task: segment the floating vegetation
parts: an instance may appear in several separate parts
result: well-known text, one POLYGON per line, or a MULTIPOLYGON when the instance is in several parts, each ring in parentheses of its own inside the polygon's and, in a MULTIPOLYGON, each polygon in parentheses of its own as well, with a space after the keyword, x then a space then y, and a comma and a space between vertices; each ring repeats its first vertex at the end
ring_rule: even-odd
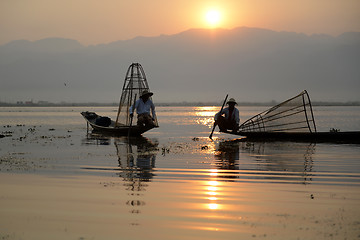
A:
POLYGON ((44 166, 39 164, 41 163, 40 162, 32 160, 29 159, 24 156, 25 157, 18 157, 15 155, 27 155, 24 153, 13 153, 9 155, 1 157, 0 160, 0 171, 28 171, 35 170, 39 168, 43 168, 44 166))

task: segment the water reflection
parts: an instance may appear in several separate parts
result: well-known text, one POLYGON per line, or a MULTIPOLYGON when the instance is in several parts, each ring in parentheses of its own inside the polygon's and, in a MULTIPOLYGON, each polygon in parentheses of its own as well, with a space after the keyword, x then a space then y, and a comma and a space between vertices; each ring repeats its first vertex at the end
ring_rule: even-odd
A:
POLYGON ((217 169, 213 169, 209 174, 210 179, 209 181, 205 181, 205 190, 204 192, 208 201, 208 203, 205 203, 205 208, 209 209, 210 210, 217 210, 222 208, 218 201, 219 201, 219 196, 223 195, 223 194, 220 190, 220 188, 221 182, 220 182, 215 179, 219 176, 218 175, 217 169))
MULTIPOLYGON (((216 143, 208 144, 207 140, 199 139, 196 141, 181 143, 177 142, 162 149, 161 162, 171 167, 165 169, 161 167, 157 169, 157 174, 160 179, 175 179, 184 178, 184 180, 196 178, 206 180, 210 177, 212 179, 224 181, 254 181, 271 182, 294 183, 302 183, 307 184, 313 181, 313 168, 314 164, 313 157, 317 146, 313 143, 277 142, 252 142, 240 140, 221 141, 216 143), (189 158, 181 158, 185 153, 189 153, 189 158), (210 172, 208 176, 203 174, 208 171, 210 172), (175 160, 171 162, 165 160, 167 159, 175 160), (180 164, 173 166, 171 164, 180 164), (181 151, 177 150, 181 147, 181 151)), ((115 138, 93 135, 84 140, 84 144, 110 145, 114 144, 117 158, 117 162, 116 175, 127 182, 129 189, 140 191, 144 188, 144 183, 152 180, 155 175, 154 171, 156 162, 156 158, 159 151, 157 140, 150 140, 146 138, 115 138)), ((115 171, 113 168, 108 170, 115 171)))
POLYGON ((216 150, 215 155, 216 162, 215 163, 217 168, 222 169, 234 170, 238 170, 239 168, 239 163, 240 149, 239 144, 238 142, 230 141, 222 141, 224 142, 220 142, 216 150))
POLYGON ((146 182, 153 178, 153 169, 155 166, 156 155, 158 151, 158 142, 153 143, 153 142, 145 138, 135 138, 125 141, 122 139, 116 139, 114 143, 115 145, 118 158, 118 166, 120 171, 116 174, 122 178, 126 181, 132 181, 130 182, 141 181, 139 182, 145 181, 146 182))
MULTIPOLYGON (((236 140, 234 141, 221 141, 216 143, 214 155, 215 163, 213 169, 209 169, 207 173, 207 179, 202 182, 201 193, 204 201, 198 205, 200 210, 204 211, 204 216, 209 219, 224 219, 224 212, 232 212, 234 207, 238 210, 242 208, 241 201, 246 201, 248 192, 244 191, 233 192, 232 187, 236 186, 240 188, 245 182, 256 183, 272 183, 276 182, 281 183, 300 183, 307 184, 312 181, 312 177, 313 161, 312 157, 315 151, 315 144, 293 143, 271 143, 245 142, 236 140), (239 199, 234 206, 233 198, 239 199)), ((217 231, 225 231, 225 228, 217 226, 215 228, 199 226, 202 230, 217 231)))
MULTIPOLYGON (((137 181, 142 182, 147 182, 151 180, 154 176, 153 172, 153 168, 155 167, 156 156, 158 152, 158 141, 155 139, 151 140, 143 137, 133 137, 129 138, 125 137, 115 137, 99 134, 88 134, 86 138, 82 140, 82 145, 110 145, 113 143, 115 147, 118 165, 116 170, 116 175, 123 178, 124 181, 131 181, 133 186, 137 181)), ((138 189, 141 189, 141 185, 142 184, 138 183, 138 189)), ((134 185, 133 189, 137 188, 134 185)), ((99 170, 102 168, 95 168, 99 170)), ((113 168, 107 170, 114 170, 113 168)), ((101 169, 106 170, 106 168, 101 169)))
POLYGON ((316 143, 294 143, 290 142, 286 143, 280 142, 247 142, 240 145, 242 152, 246 153, 253 159, 254 159, 258 168, 266 171, 281 172, 285 172, 302 173, 304 174, 312 172, 313 164, 313 155, 315 152, 316 143))
POLYGON ((86 138, 82 139, 82 145, 110 145, 111 143, 111 139, 113 139, 109 136, 97 134, 87 134, 86 138))
POLYGON ((219 109, 219 107, 197 107, 194 109, 196 118, 195 117, 195 122, 200 125, 208 126, 210 128, 212 127, 214 120, 214 116, 217 112, 219 109))
POLYGON ((234 140, 236 141, 225 141, 219 142, 215 152, 215 167, 225 171, 217 177, 231 179, 235 178, 248 179, 256 179, 291 182, 300 182, 306 184, 312 182, 313 160, 313 155, 315 151, 315 143, 273 142, 253 142, 234 140))
MULTIPOLYGON (((162 148, 164 153, 159 155, 158 142, 144 138, 135 139, 119 138, 100 138, 88 138, 85 142, 109 146, 100 147, 106 149, 112 148, 116 154, 110 156, 110 161, 117 166, 110 169, 119 179, 121 190, 116 189, 121 197, 121 214, 131 226, 136 227, 141 225, 142 230, 147 226, 151 226, 153 219, 166 230, 170 232, 174 229, 180 229, 184 231, 202 230, 201 234, 207 234, 211 236, 214 232, 232 233, 244 231, 255 231, 256 224, 268 221, 273 223, 273 219, 270 215, 257 215, 264 212, 264 205, 270 209, 274 207, 272 203, 296 194, 297 200, 299 195, 294 189, 295 185, 286 184, 313 183, 314 159, 316 148, 315 144, 282 142, 243 142, 239 140, 211 142, 204 138, 189 138, 187 143, 176 141, 162 148), (274 194, 266 188, 275 186, 268 184, 274 182, 282 184, 279 191, 274 194), (270 200, 265 205, 263 199, 270 200), (182 151, 176 151, 180 146, 182 151), (263 216, 268 220, 261 220, 263 216), (206 149, 201 147, 207 145, 206 149)), ((273 215, 277 214, 283 210, 276 210, 273 215)), ((319 171, 315 181, 319 182, 319 171)), ((317 151, 321 151, 320 143, 317 151)))
MULTIPOLYGON (((141 213, 141 207, 146 205, 142 192, 144 192, 148 186, 147 182, 150 182, 154 175, 153 170, 155 167, 156 156, 158 152, 158 140, 152 140, 142 137, 131 138, 123 137, 115 137, 103 135, 89 134, 86 139, 83 140, 83 144, 110 145, 113 143, 115 145, 118 167, 116 170, 116 176, 120 177, 124 182, 125 189, 130 197, 125 204, 131 207, 130 214, 137 214, 141 213)), ((136 221, 129 224, 135 226, 140 224, 136 221)))
MULTIPOLYGON (((145 205, 146 203, 141 192, 146 191, 147 183, 154 177, 153 170, 155 166, 156 155, 158 151, 158 144, 156 141, 155 143, 146 138, 140 137, 141 138, 119 139, 115 139, 114 144, 116 148, 116 152, 118 157, 118 166, 120 171, 117 172, 117 176, 121 177, 125 181, 124 185, 131 199, 126 202, 127 205, 131 207, 130 213, 137 214, 141 213, 141 207, 145 205)), ((140 225, 136 222, 130 225, 140 225)))

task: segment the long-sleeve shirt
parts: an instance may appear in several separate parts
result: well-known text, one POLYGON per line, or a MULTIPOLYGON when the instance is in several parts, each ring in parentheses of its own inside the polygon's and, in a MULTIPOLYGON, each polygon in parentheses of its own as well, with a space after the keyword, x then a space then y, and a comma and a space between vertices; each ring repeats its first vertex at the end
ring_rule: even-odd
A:
POLYGON ((233 109, 232 116, 229 116, 229 108, 224 108, 223 110, 218 112, 215 116, 215 120, 217 120, 219 116, 223 115, 224 113, 225 115, 225 119, 230 120, 234 119, 237 125, 238 124, 240 123, 239 110, 236 108, 233 109))
MULTIPOLYGON (((135 108, 138 115, 141 114, 149 114, 150 116, 150 109, 151 111, 153 119, 155 116, 155 107, 152 101, 149 98, 145 103, 140 97, 135 103, 135 108)), ((129 110, 131 115, 132 113, 133 115, 134 111, 133 106, 131 106, 129 110)))

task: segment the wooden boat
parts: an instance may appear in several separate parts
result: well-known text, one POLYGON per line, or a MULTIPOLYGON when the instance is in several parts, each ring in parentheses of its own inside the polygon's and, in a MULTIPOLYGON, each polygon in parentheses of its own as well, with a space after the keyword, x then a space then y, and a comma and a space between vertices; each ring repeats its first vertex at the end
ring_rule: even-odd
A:
POLYGON ((100 132, 108 134, 119 135, 124 135, 139 136, 145 132, 158 126, 156 115, 152 116, 154 120, 154 126, 139 126, 132 123, 134 121, 130 115, 130 107, 135 104, 136 98, 142 95, 140 94, 146 90, 150 92, 145 73, 142 67, 139 63, 134 63, 129 66, 127 71, 123 87, 116 119, 115 121, 106 116, 101 116, 93 112, 85 111, 87 112, 81 112, 81 114, 86 120, 87 124, 91 126, 94 132, 100 132))
POLYGON ((300 93, 300 94, 281 103, 249 119, 239 126, 239 130, 236 132, 231 132, 227 131, 224 133, 234 134, 240 136, 246 136, 246 140, 265 141, 300 141, 323 142, 350 143, 360 143, 360 131, 343 132, 335 130, 327 132, 317 132, 316 126, 311 103, 310 98, 306 90, 300 93))
POLYGON ((116 122, 107 117, 100 116, 93 112, 85 111, 87 112, 81 112, 81 114, 85 119, 89 125, 93 128, 93 132, 96 132, 109 134, 114 135, 125 136, 129 134, 132 136, 139 136, 145 132, 153 128, 154 127, 140 127, 136 125, 130 126, 120 124, 116 125, 116 122), (105 122, 111 123, 109 124, 105 124, 105 127, 100 125, 105 122), (110 119, 108 120, 103 121, 105 120, 104 119, 110 119))
POLYGON ((224 132, 227 133, 232 134, 240 136, 245 136, 244 140, 257 141, 288 141, 311 142, 317 142, 340 143, 349 143, 360 144, 360 131, 346 131, 344 132, 316 132, 312 133, 306 132, 234 132, 236 133, 230 132, 224 132))

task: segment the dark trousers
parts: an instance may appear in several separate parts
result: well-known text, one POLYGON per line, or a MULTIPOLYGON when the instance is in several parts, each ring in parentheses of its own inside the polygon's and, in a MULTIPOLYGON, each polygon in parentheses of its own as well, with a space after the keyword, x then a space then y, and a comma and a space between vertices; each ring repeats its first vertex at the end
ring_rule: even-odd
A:
POLYGON ((215 123, 217 125, 218 125, 221 132, 224 132, 228 130, 237 131, 238 129, 238 125, 237 125, 235 120, 229 120, 224 118, 226 117, 220 116, 219 116, 215 123))
POLYGON ((154 127, 155 125, 154 121, 150 115, 148 114, 139 114, 138 116, 137 125, 142 127, 146 126, 144 127, 154 127))

